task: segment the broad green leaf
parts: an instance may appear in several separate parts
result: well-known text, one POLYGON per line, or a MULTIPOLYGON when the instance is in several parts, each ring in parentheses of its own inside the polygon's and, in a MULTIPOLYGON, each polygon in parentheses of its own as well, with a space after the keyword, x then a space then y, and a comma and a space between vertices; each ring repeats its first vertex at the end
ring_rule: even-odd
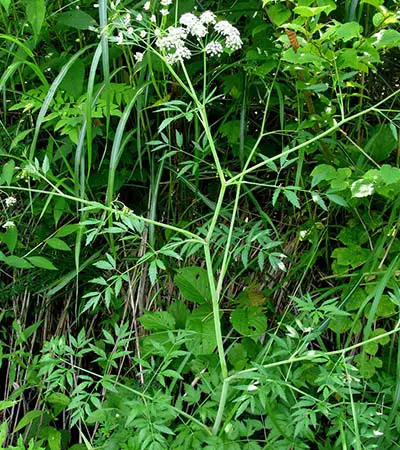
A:
POLYGON ((4 8, 7 14, 8 14, 8 12, 11 2, 11 0, 0 0, 0 3, 4 8))
POLYGON ((251 338, 256 339, 263 335, 267 328, 267 320, 265 316, 260 308, 236 308, 231 314, 230 318, 233 328, 240 334, 251 338))
POLYGON ((300 208, 300 205, 296 192, 292 190, 286 189, 284 189, 283 193, 292 205, 293 205, 297 208, 300 208))
POLYGON ((1 179, 1 183, 5 183, 9 186, 11 183, 13 176, 15 168, 15 163, 12 159, 3 165, 1 179))
POLYGON ((19 400, 1 400, 0 403, 0 411, 2 411, 8 408, 12 407, 17 404, 18 404, 19 400))
POLYGON ((351 192, 353 197, 358 198, 368 197, 374 193, 374 184, 366 180, 362 179, 361 179, 352 183, 351 188, 351 192))
POLYGON ((168 307, 168 311, 174 318, 176 322, 176 328, 184 328, 186 323, 186 321, 190 314, 190 312, 188 308, 185 304, 184 302, 177 300, 168 307))
POLYGON ((368 379, 375 375, 377 368, 381 368, 383 364, 381 359, 374 356, 368 356, 364 351, 354 357, 354 361, 355 361, 360 371, 360 374, 363 378, 368 379))
POLYGON ((65 225, 56 232, 55 237, 59 238, 64 237, 76 232, 80 229, 81 226, 78 224, 67 224, 69 225, 65 225))
POLYGON ((361 0, 361 3, 365 3, 370 4, 376 7, 378 7, 384 4, 384 0, 361 0))
POLYGON ((385 29, 387 30, 382 30, 375 34, 373 38, 374 38, 373 44, 377 49, 386 48, 392 48, 400 46, 400 34, 397 30, 391 29, 385 29))
POLYGON ((25 0, 26 4, 26 14, 28 22, 31 24, 36 40, 37 39, 41 30, 45 17, 46 8, 45 5, 45 0, 25 0))
POLYGON ((359 245, 351 245, 353 246, 338 248, 334 249, 332 253, 332 258, 337 259, 337 263, 342 266, 349 266, 354 267, 358 266, 362 264, 367 260, 370 255, 370 251, 368 249, 360 247, 359 245))
POLYGON ((62 240, 58 238, 51 238, 46 241, 46 242, 51 248, 62 251, 71 251, 71 248, 62 240))
POLYGON ((142 325, 146 330, 157 331, 162 331, 171 330, 175 329, 175 320, 173 316, 169 312, 163 311, 159 311, 155 312, 149 312, 143 313, 145 314, 138 319, 142 325))
POLYGON ((290 19, 291 15, 291 13, 289 9, 287 9, 283 3, 278 3, 268 8, 268 16, 272 23, 277 26, 280 26, 285 23, 290 19))
POLYGON ((351 329, 353 322, 350 317, 342 316, 342 315, 332 319, 329 323, 329 328, 336 333, 341 334, 351 329))
POLYGON ((12 254, 16 246, 18 239, 18 232, 16 227, 8 227, 5 233, 0 233, 0 242, 3 242, 7 247, 10 252, 12 254))
POLYGON ((70 27, 81 30, 85 30, 92 26, 96 26, 96 21, 93 17, 86 13, 82 11, 78 10, 65 12, 57 15, 57 25, 65 26, 66 27, 70 27))
POLYGON ((206 305, 202 305, 194 310, 188 319, 186 326, 186 328, 189 332, 185 342, 187 349, 195 355, 207 355, 213 353, 217 345, 212 310, 206 305))
POLYGON ((303 17, 312 17, 320 14, 323 12, 328 12, 331 8, 328 6, 315 7, 303 6, 299 6, 294 8, 294 12, 299 15, 303 17))
POLYGON ((51 427, 48 432, 47 441, 48 439, 48 444, 50 448, 50 450, 61 450, 61 433, 57 430, 55 428, 51 427))
POLYGON ((85 73, 85 66, 82 60, 77 60, 71 67, 69 71, 67 72, 60 85, 60 89, 64 90, 70 95, 76 99, 81 95, 83 89, 85 73))
MULTIPOLYGON (((391 301, 389 296, 387 295, 382 295, 382 297, 380 298, 378 306, 375 314, 376 318, 380 318, 389 317, 393 315, 396 311, 395 304, 391 301)), ((364 311, 365 317, 369 318, 368 317, 371 308, 371 304, 367 305, 364 311)))
POLYGON ((158 271, 156 261, 153 260, 149 265, 148 272, 151 285, 155 285, 154 284, 157 278, 157 275, 158 271))
POLYGON ((7 422, 5 421, 0 424, 0 448, 3 448, 3 445, 6 440, 7 436, 8 427, 7 426, 7 422))
POLYGON ((240 343, 235 343, 237 344, 233 344, 230 348, 228 352, 228 359, 230 363, 234 366, 235 370, 241 370, 246 367, 247 359, 247 352, 245 347, 240 343))
POLYGON ((366 153, 368 153, 374 160, 378 162, 382 161, 386 161, 390 155, 397 147, 397 137, 394 136, 390 126, 386 125, 371 128, 370 133, 371 131, 372 136, 367 142, 364 148, 366 153))
POLYGON ((42 416, 44 411, 40 410, 32 410, 25 414, 25 415, 19 422, 13 431, 16 432, 20 431, 22 429, 26 426, 30 424, 35 420, 42 416))
POLYGON ((312 177, 312 187, 316 186, 317 185, 322 181, 329 181, 335 178, 336 174, 336 169, 333 167, 329 165, 325 164, 321 164, 321 165, 316 166, 311 173, 312 177))
POLYGON ((5 257, 3 260, 6 264, 12 267, 17 268, 24 269, 28 269, 33 267, 29 262, 22 258, 14 255, 10 255, 12 256, 5 257))
POLYGON ((361 25, 357 22, 347 22, 336 27, 335 32, 336 36, 340 39, 341 39, 345 42, 347 42, 352 39, 361 37, 362 28, 361 25))
POLYGON ((51 261, 44 257, 38 256, 33 256, 27 258, 31 264, 37 267, 48 270, 57 270, 57 269, 53 264, 51 261))
POLYGON ((340 196, 335 194, 326 194, 327 198, 332 202, 335 203, 340 206, 347 207, 348 205, 344 198, 340 196))
POLYGON ((174 280, 182 296, 186 299, 193 302, 200 303, 198 304, 209 302, 211 299, 210 289, 207 272, 203 268, 197 267, 186 267, 179 270, 174 280))

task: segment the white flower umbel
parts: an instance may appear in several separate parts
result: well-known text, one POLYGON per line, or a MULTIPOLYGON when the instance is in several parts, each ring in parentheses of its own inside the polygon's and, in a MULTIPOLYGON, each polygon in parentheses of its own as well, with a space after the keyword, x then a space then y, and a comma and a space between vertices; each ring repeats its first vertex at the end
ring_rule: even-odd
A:
POLYGON ((190 30, 190 33, 194 36, 200 38, 201 38, 205 37, 208 31, 206 27, 199 21, 193 25, 190 30))
POLYGON ((15 197, 11 196, 5 199, 6 208, 7 207, 9 207, 15 205, 17 201, 15 197))
POLYGON ((143 7, 144 10, 147 11, 150 9, 150 1, 146 1, 143 7))
POLYGON ((210 11, 204 11, 200 16, 200 22, 205 25, 212 25, 216 23, 216 15, 210 11))
POLYGON ((241 39, 239 34, 237 35, 234 34, 227 36, 225 40, 225 44, 227 48, 233 51, 238 50, 242 47, 243 43, 241 39))
POLYGON ((145 53, 137 52, 134 55, 134 60, 135 58, 136 62, 141 62, 143 60, 144 54, 145 53))
POLYGON ((122 45, 124 41, 123 35, 121 31, 120 33, 119 31, 118 36, 116 41, 117 45, 122 45))
POLYGON ((6 229, 11 228, 15 228, 15 223, 12 221, 7 221, 1 226, 6 229))
POLYGON ((136 15, 136 20, 140 22, 141 20, 142 22, 143 18, 142 13, 141 15, 140 13, 136 15))
POLYGON ((147 32, 145 30, 141 30, 143 31, 140 31, 140 36, 141 38, 145 38, 147 36, 147 32))
POLYGON ((131 27, 130 26, 127 30, 127 34, 130 36, 132 36, 134 32, 134 29, 131 27))
POLYGON ((190 13, 185 13, 180 17, 179 22, 180 24, 187 27, 190 30, 199 20, 194 14, 190 13))
POLYGON ((227 21, 223 20, 216 23, 215 27, 215 31, 225 37, 225 46, 229 49, 233 51, 240 49, 242 47, 243 43, 241 39, 239 30, 227 21))
POLYGON ((160 49, 165 49, 170 50, 174 48, 180 48, 185 46, 185 42, 184 42, 187 37, 187 33, 185 29, 181 27, 174 27, 172 26, 167 29, 167 36, 161 37, 156 40, 156 46, 160 49))
POLYGON ((153 13, 150 18, 150 20, 152 23, 156 23, 156 17, 153 13))
POLYGON ((176 48, 175 52, 170 54, 166 55, 165 59, 167 63, 171 65, 176 63, 177 62, 183 62, 185 58, 186 59, 190 59, 192 55, 190 50, 188 48, 184 47, 178 47, 180 48, 176 48))
POLYGON ((162 16, 165 16, 169 14, 169 10, 165 9, 161 9, 160 12, 162 16))
POLYGON ((174 2, 171 0, 161 0, 160 3, 163 6, 168 6, 172 4, 174 2))
POLYGON ((211 56, 215 56, 220 57, 223 52, 223 47, 220 43, 216 41, 212 41, 206 45, 205 50, 206 54, 211 56))

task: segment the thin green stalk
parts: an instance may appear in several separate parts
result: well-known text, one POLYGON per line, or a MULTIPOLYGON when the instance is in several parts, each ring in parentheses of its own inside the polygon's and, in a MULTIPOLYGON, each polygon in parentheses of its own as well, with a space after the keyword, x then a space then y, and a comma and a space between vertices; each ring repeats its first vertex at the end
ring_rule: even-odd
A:
POLYGON ((333 126, 323 132, 312 138, 302 143, 297 145, 263 161, 243 170, 243 171, 227 180, 225 184, 230 185, 237 183, 237 180, 243 176, 255 171, 265 166, 271 162, 279 159, 283 156, 287 156, 292 153, 300 149, 304 148, 337 130, 347 123, 359 117, 367 114, 373 111, 377 110, 377 108, 391 98, 394 97, 400 93, 400 88, 384 99, 377 103, 373 106, 357 113, 345 119, 335 123, 333 126))
MULTIPOLYGON (((312 361, 315 359, 326 358, 337 355, 342 355, 342 356, 351 351, 362 347, 367 344, 381 340, 388 336, 395 334, 400 331, 400 319, 394 329, 380 335, 375 336, 369 339, 341 349, 328 352, 310 351, 304 356, 296 357, 291 357, 287 359, 267 364, 263 364, 261 367, 265 369, 271 368, 303 361, 312 361)), ((235 379, 248 378, 252 373, 256 372, 260 369, 256 367, 237 371, 226 379, 230 382, 235 379)))
POLYGON ((216 292, 217 292, 217 297, 219 300, 224 278, 227 270, 229 254, 230 254, 230 249, 234 228, 238 207, 240 196, 241 185, 239 181, 236 188, 236 193, 232 215, 228 236, 222 262, 220 275, 219 276, 216 292))
POLYGON ((216 337, 219 360, 221 368, 222 376, 224 380, 227 378, 228 374, 226 359, 223 344, 222 333, 221 329, 220 314, 219 303, 216 290, 214 275, 213 271, 213 267, 209 244, 205 242, 204 249, 206 264, 208 278, 210 286, 212 304, 214 324, 216 337))
POLYGON ((210 242, 219 216, 222 208, 222 205, 224 198, 226 188, 224 184, 222 184, 220 188, 220 192, 212 219, 207 233, 206 239, 205 239, 208 244, 210 242))
POLYGON ((97 209, 119 215, 125 215, 148 224, 153 224, 156 226, 174 231, 192 239, 197 242, 204 244, 205 242, 201 237, 184 229, 143 217, 135 214, 127 208, 122 210, 105 205, 99 202, 86 200, 72 195, 65 194, 58 190, 54 192, 51 192, 43 190, 30 188, 26 188, 14 186, 0 185, 0 189, 30 192, 47 195, 50 195, 70 200, 85 205, 91 209, 97 209))

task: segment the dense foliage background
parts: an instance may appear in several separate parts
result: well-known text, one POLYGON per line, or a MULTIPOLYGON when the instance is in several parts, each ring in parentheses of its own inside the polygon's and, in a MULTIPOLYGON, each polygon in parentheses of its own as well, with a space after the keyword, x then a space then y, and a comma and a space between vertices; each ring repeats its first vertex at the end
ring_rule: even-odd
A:
POLYGON ((399 214, 400 210, 400 61, 399 2, 379 0, 217 0, 99 1, 0 0, 0 161, 0 446, 10 449, 277 449, 394 449, 400 447, 400 316, 399 214))

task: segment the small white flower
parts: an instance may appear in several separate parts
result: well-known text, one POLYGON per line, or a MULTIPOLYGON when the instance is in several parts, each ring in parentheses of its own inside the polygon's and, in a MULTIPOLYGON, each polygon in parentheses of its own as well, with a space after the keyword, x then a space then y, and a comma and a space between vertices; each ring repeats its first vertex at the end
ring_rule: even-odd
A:
POLYGON ((94 8, 99 8, 99 4, 96 3, 94 4, 93 5, 94 8))
POLYGON ((140 22, 141 20, 142 22, 143 18, 142 13, 141 15, 140 13, 136 15, 136 20, 140 22))
POLYGON ((172 0, 161 0, 160 3, 163 6, 168 6, 172 4, 173 3, 172 0))
POLYGON ((5 199, 5 203, 7 207, 13 206, 17 201, 15 197, 11 196, 5 199))
POLYGON ((169 14, 169 11, 166 9, 161 9, 160 12, 162 16, 165 16, 169 14))
POLYGON ((144 30, 143 29, 140 33, 140 37, 143 38, 145 38, 147 36, 147 32, 144 30))
POLYGON ((127 33, 129 36, 133 35, 134 31, 132 27, 130 27, 127 29, 127 33))
POLYGON ((374 430, 373 433, 376 437, 382 436, 384 433, 378 430, 374 430))
POLYGON ((216 41, 212 41, 206 45, 205 50, 206 54, 210 55, 211 56, 215 56, 220 57, 223 52, 223 47, 220 43, 216 41))
POLYGON ((131 16, 128 12, 124 17, 123 20, 125 24, 129 24, 131 20, 131 16))
POLYGON ((232 34, 232 29, 234 28, 228 21, 224 20, 217 22, 215 26, 215 31, 218 33, 222 34, 223 36, 227 36, 231 34, 232 34))
POLYGON ((2 227, 6 229, 11 228, 15 228, 15 223, 12 221, 6 221, 3 225, 2 227))
POLYGON ((216 22, 216 15, 210 11, 206 11, 202 13, 200 17, 200 22, 206 25, 213 24, 217 23, 216 22))
POLYGON ((201 38, 205 37, 207 33, 207 28, 199 21, 193 25, 190 29, 190 33, 194 36, 201 38))
POLYGON ((167 29, 168 34, 166 35, 168 36, 160 37, 156 40, 156 46, 161 49, 165 49, 170 50, 174 48, 184 47, 184 41, 187 36, 186 30, 182 27, 174 27, 172 26, 167 29))
POLYGON ((241 48, 243 44, 242 40, 240 39, 240 35, 233 34, 228 36, 227 35, 225 42, 226 47, 233 51, 237 50, 241 48))
POLYGON ((293 327, 289 326, 287 326, 287 330, 288 330, 287 336, 291 337, 292 338, 296 338, 298 337, 298 333, 297 332, 293 327))
POLYGON ((137 52, 134 55, 134 60, 135 58, 136 62, 141 62, 143 60, 144 54, 145 53, 137 52))
POLYGON ((156 17, 153 13, 153 15, 151 15, 150 20, 152 23, 156 23, 156 17))
POLYGON ((194 14, 190 13, 185 13, 180 17, 179 22, 180 24, 185 26, 189 28, 190 30, 198 21, 198 19, 194 14))
POLYGON ((171 65, 174 64, 179 61, 181 62, 185 59, 190 59, 192 55, 190 50, 188 48, 184 47, 179 47, 174 51, 176 52, 166 55, 165 59, 167 63, 171 65))
POLYGON ((122 32, 120 32, 118 33, 117 42, 116 40, 117 45, 119 45, 123 44, 123 40, 124 41, 122 32))
POLYGON ((144 10, 147 11, 150 9, 150 1, 146 1, 143 7, 144 10))
POLYGON ((251 392, 252 391, 254 391, 258 389, 258 387, 254 384, 250 384, 247 389, 247 390, 251 392))

